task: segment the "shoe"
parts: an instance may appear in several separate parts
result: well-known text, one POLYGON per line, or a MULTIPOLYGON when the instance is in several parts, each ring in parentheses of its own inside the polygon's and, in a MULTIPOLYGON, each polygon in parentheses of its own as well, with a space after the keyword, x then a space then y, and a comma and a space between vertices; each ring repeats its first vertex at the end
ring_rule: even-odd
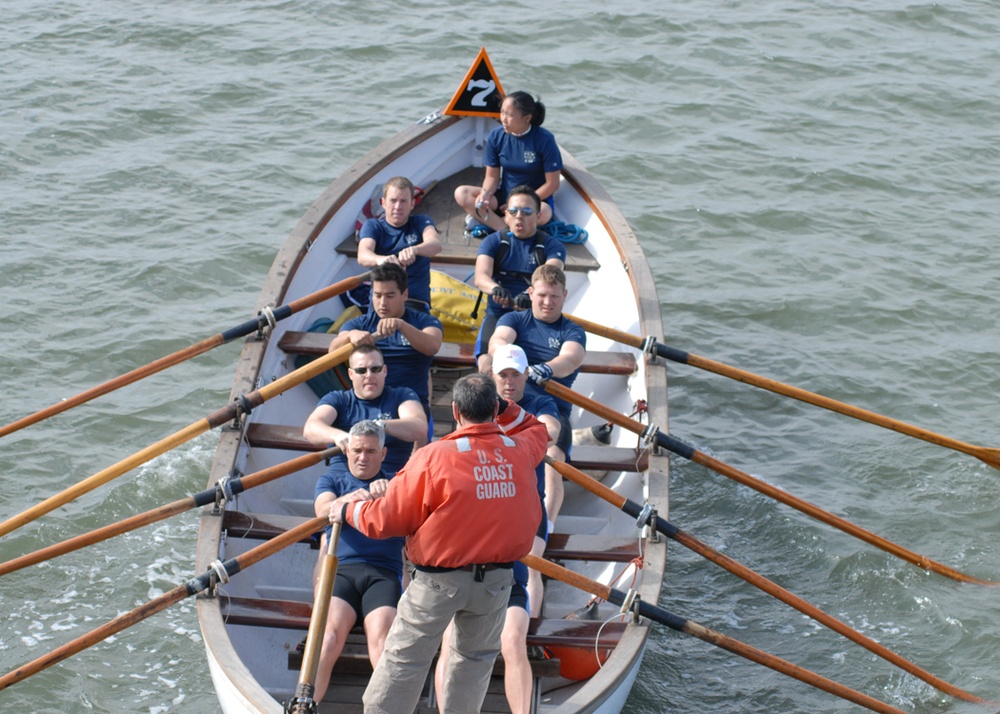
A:
POLYGON ((490 228, 476 220, 473 216, 467 215, 465 219, 465 234, 474 238, 480 239, 483 238, 491 232, 490 228))

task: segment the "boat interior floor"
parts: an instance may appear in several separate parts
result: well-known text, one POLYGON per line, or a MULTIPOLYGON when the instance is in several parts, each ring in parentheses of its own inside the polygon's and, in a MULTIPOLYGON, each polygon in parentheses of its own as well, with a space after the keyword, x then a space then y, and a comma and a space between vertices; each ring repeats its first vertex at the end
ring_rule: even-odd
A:
MULTIPOLYGON (((434 263, 448 265, 467 265, 474 266, 480 240, 466 233, 465 213, 454 200, 454 190, 461 185, 480 185, 483 178, 483 169, 470 167, 426 187, 426 191, 414 211, 421 214, 429 215, 434 221, 439 232, 443 248, 442 252, 433 259, 434 263)), ((567 244, 567 270, 587 271, 597 269, 600 265, 582 244, 567 244)), ((357 245, 353 235, 346 238, 336 249, 339 253, 356 258, 357 245)))

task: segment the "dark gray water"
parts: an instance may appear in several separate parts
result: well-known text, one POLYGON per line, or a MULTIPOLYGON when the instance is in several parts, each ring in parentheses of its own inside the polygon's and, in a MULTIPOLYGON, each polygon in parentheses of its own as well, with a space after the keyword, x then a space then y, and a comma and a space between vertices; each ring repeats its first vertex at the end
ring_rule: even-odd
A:
MULTIPOLYGON (((0 241, 0 420, 3 424, 248 318, 273 255, 293 224, 329 181, 381 139, 445 103, 484 44, 506 88, 539 92, 550 109, 546 127, 605 184, 632 222, 656 274, 669 344, 980 445, 997 447, 997 225, 1000 190, 1000 6, 988 2, 918 3, 739 2, 635 3, 618 11, 598 2, 505 3, 187 2, 10 2, 0 32, 0 241)), ((670 365, 671 430, 698 448, 929 557, 982 578, 1000 579, 1000 473, 975 459, 682 366, 670 365)), ((942 677, 983 697, 1000 697, 1000 607, 994 590, 931 576, 679 458, 672 473, 672 521, 942 677)), ((5 518, 189 424, 226 402, 237 346, 232 345, 0 441, 0 514, 5 518)), ((190 515, 0 579, 0 670, 7 672, 191 577, 196 523, 190 515)), ((0 694, 3 711, 216 712, 193 606, 186 602, 0 694)), ((870 655, 677 546, 672 549, 663 606, 915 713, 976 712, 870 655)), ((627 709, 638 712, 842 712, 856 707, 666 629, 657 633, 627 709)), ((0 540, 0 560, 10 558, 203 488, 215 440, 208 434, 0 540)))

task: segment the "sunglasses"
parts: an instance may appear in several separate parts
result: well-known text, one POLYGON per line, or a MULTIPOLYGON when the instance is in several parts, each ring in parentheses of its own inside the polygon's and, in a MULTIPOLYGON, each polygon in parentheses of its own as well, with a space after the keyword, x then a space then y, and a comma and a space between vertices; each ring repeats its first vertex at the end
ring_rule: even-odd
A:
POLYGON ((364 367, 348 367, 354 372, 360 375, 364 375, 370 370, 374 374, 380 373, 383 369, 385 365, 376 365, 378 366, 364 367))
POLYGON ((535 213, 535 209, 531 207, 515 207, 506 207, 506 213, 513 216, 517 216, 519 214, 526 216, 530 216, 535 213))

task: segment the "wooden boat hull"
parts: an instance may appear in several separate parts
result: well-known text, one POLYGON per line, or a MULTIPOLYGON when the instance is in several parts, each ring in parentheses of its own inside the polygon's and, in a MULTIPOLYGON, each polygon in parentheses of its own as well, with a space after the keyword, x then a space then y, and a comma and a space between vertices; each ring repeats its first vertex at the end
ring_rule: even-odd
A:
MULTIPOLYGON (((305 214, 277 254, 258 301, 257 309, 284 304, 360 271, 343 242, 354 233, 357 216, 377 185, 393 175, 406 175, 419 186, 445 185, 463 172, 480 171, 484 137, 496 123, 486 118, 431 117, 384 142, 334 181, 305 214)), ((287 656, 304 634, 283 621, 246 623, 254 618, 239 619, 237 603, 311 603, 310 579, 317 552, 298 544, 238 575, 214 597, 199 597, 197 607, 210 669, 224 712, 277 712, 294 690, 298 673, 288 668, 287 656)), ((555 200, 557 216, 587 229, 591 238, 572 252, 577 257, 568 262, 568 311, 634 334, 663 334, 654 282, 633 232, 609 196, 575 159, 564 151, 563 181, 555 200)), ((230 557, 256 544, 231 525, 237 512, 302 518, 311 515, 312 486, 325 468, 322 464, 245 493, 222 510, 206 509, 201 516, 197 563, 199 573, 217 559, 230 557)), ((299 430, 318 399, 304 384, 255 409, 239 427, 223 429, 209 478, 211 485, 226 475, 251 473, 295 456, 286 449, 251 443, 251 428, 299 430)), ((593 677, 542 696, 539 712, 620 712, 641 663, 650 623, 624 625, 610 658, 593 677)), ((665 369, 632 349, 588 335, 588 350, 622 353, 635 361, 636 371, 628 376, 582 372, 574 388, 613 408, 630 414, 637 399, 648 402, 650 421, 667 428, 665 369)), ((283 320, 268 337, 248 339, 241 353, 232 390, 232 399, 291 371, 295 358, 277 347, 283 336, 307 329, 317 317, 335 317, 342 307, 338 298, 283 320)), ((640 536, 631 518, 567 483, 566 500, 555 531, 620 539, 640 536)), ((666 560, 665 542, 642 538, 643 568, 592 559, 564 564, 606 584, 624 569, 628 570, 615 587, 626 589, 634 576, 641 599, 657 602, 666 560)), ((631 499, 651 502, 665 517, 668 503, 666 455, 643 454, 646 471, 610 470, 603 482, 631 499)), ((462 280, 471 275, 477 242, 460 237, 461 210, 440 192, 431 212, 450 244, 433 266, 462 280)), ((551 580, 546 587, 546 618, 559 618, 588 601, 590 597, 551 580)), ((636 448, 636 436, 614 433, 613 449, 636 448)), ((574 426, 596 425, 596 417, 576 412, 574 426)), ((336 672, 330 689, 335 700, 339 683, 336 672)), ((601 609, 600 618, 610 617, 614 609, 601 609)), ((352 711, 346 704, 337 711, 352 711)))

